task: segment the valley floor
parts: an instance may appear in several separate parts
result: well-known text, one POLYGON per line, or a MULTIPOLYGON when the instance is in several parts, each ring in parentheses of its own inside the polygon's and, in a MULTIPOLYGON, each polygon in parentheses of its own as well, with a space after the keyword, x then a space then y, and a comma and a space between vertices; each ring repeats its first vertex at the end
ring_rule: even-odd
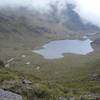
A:
POLYGON ((95 51, 85 56, 78 55, 72 54, 65 54, 65 57, 61 59, 49 60, 45 59, 41 56, 34 53, 32 53, 32 49, 40 48, 41 46, 42 45, 52 40, 59 39, 66 39, 64 37, 60 38, 61 36, 56 37, 52 36, 46 36, 46 38, 35 38, 27 40, 27 42, 5 42, 7 43, 3 45, 4 41, 0 42, 0 47, 1 45, 0 51, 1 59, 3 59, 5 63, 6 67, 7 68, 1 68, 0 71, 0 88, 14 92, 23 96, 25 100, 74 100, 72 99, 79 100, 100 100, 100 54, 100 50, 99 49, 95 49, 95 51))

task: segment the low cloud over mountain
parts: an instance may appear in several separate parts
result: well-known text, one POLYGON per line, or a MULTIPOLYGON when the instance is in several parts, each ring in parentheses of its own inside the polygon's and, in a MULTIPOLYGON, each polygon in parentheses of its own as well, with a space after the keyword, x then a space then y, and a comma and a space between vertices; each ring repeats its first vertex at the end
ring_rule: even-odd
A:
POLYGON ((46 12, 50 11, 51 8, 50 7, 51 4, 56 5, 58 9, 58 11, 62 11, 62 10, 66 9, 67 5, 66 7, 66 4, 70 3, 74 5, 75 5, 75 10, 79 15, 81 19, 82 19, 84 23, 91 23, 99 27, 100 27, 100 9, 99 11, 100 7, 100 0, 0 0, 0 5, 1 7, 6 6, 11 6, 9 7, 13 6, 13 7, 21 5, 19 6, 27 6, 32 8, 32 7, 42 12, 43 11, 48 11, 46 12))

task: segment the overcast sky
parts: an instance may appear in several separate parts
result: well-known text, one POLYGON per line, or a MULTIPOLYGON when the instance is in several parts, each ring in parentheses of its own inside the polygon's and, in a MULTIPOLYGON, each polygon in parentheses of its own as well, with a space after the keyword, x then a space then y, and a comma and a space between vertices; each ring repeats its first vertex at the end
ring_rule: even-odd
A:
POLYGON ((0 0, 0 5, 31 5, 39 7, 39 6, 42 7, 46 7, 49 3, 53 2, 51 3, 55 3, 59 1, 59 3, 61 3, 65 4, 66 0, 0 0))
POLYGON ((65 6, 67 1, 68 4, 68 2, 72 3, 76 5, 76 9, 75 10, 80 16, 83 20, 87 20, 87 22, 90 22, 100 27, 100 0, 0 0, 0 6, 8 5, 10 6, 21 5, 25 5, 29 6, 31 5, 38 9, 38 8, 42 8, 46 10, 47 9, 49 8, 48 4, 51 3, 57 4, 58 1, 58 6, 59 10, 63 9, 65 6))

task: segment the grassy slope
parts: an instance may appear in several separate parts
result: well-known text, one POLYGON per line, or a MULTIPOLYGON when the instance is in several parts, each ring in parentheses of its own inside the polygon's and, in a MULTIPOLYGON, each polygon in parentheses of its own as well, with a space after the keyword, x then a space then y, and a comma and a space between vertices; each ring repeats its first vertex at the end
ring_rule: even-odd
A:
MULTIPOLYGON (((35 76, 33 75, 35 74, 26 73, 23 71, 16 71, 9 69, 5 69, 1 68, 0 71, 0 87, 4 89, 12 91, 19 94, 23 96, 25 100, 31 100, 27 97, 31 97, 30 94, 32 94, 32 98, 34 100, 34 97, 38 98, 36 100, 59 100, 57 99, 61 96, 67 97, 68 96, 72 96, 77 99, 74 100, 78 100, 78 99, 80 95, 84 95, 90 93, 96 93, 100 94, 100 82, 98 81, 91 81, 88 76, 83 76, 85 75, 78 76, 74 74, 75 78, 76 76, 77 78, 75 81, 73 77, 73 81, 71 76, 69 81, 69 79, 64 77, 64 79, 59 77, 61 79, 51 80, 52 79, 46 80, 42 79, 35 76), (32 82, 32 85, 29 85, 27 88, 27 85, 23 84, 22 82, 24 79, 29 80, 32 82), (32 91, 31 90, 30 91, 28 87, 31 87, 32 91), (14 84, 13 82, 14 80, 14 84)), ((89 70, 95 72, 94 69, 94 66, 88 66, 89 70), (89 69, 93 68, 92 70, 89 69)), ((78 72, 82 72, 83 71, 82 69, 78 72)), ((67 73, 65 74, 70 76, 70 74, 67 73)), ((95 65, 95 62, 91 64, 94 65, 95 65)), ((86 69, 85 67, 85 72, 87 72, 86 69)), ((52 73, 48 73, 50 74, 49 75, 52 75, 52 73)), ((49 74, 44 74, 46 75, 44 76, 48 75, 49 74)), ((75 72, 74 70, 72 73, 75 72)), ((25 67, 24 70, 26 69, 25 67)), ((87 74, 89 73, 84 73, 87 74)), ((96 99, 91 99, 94 100, 96 99)), ((19 69, 18 67, 17 69, 19 69)), ((60 73, 59 75, 61 75, 60 73)), ((88 100, 87 98, 86 100, 88 100)), ((91 100, 90 98, 89 100, 91 100)), ((32 68, 31 69, 32 71, 32 68)))
MULTIPOLYGON (((32 87, 33 87, 33 91, 38 91, 37 93, 39 93, 39 91, 44 91, 46 92, 47 99, 49 95, 49 100, 51 97, 51 100, 58 100, 58 97, 61 96, 72 96, 76 97, 76 99, 81 95, 87 94, 88 93, 92 91, 96 91, 96 93, 100 93, 100 82, 98 81, 91 81, 89 78, 89 74, 98 73, 98 74, 100 73, 99 62, 100 58, 99 54, 100 52, 99 50, 92 53, 86 56, 79 56, 72 54, 65 54, 65 56, 63 59, 51 60, 46 60, 42 57, 36 54, 32 53, 29 49, 25 49, 24 51, 20 51, 20 55, 18 51, 17 50, 18 54, 19 55, 13 56, 16 59, 12 62, 11 63, 11 67, 9 70, 5 69, 2 72, 2 68, 1 70, 2 74, 1 72, 1 80, 5 81, 6 80, 11 80, 11 79, 19 81, 11 89, 9 88, 7 89, 16 92, 26 97, 27 98, 29 94, 28 95, 25 88, 25 91, 23 91, 23 86, 23 84, 21 83, 23 79, 27 79, 32 81, 33 82, 32 87), (24 64, 28 61, 32 62, 31 63, 31 65, 28 65, 24 64), (25 54, 27 57, 23 59, 21 56, 23 54, 25 54), (76 93, 75 94, 71 91, 75 89, 78 92, 76 93), (40 70, 35 69, 40 66, 40 70), (5 76, 5 71, 7 71, 7 73, 5 76), (21 90, 18 89, 21 87, 21 90), (37 86, 38 83, 38 88, 37 86), (68 91, 67 93, 65 92, 68 91), (17 85, 19 86, 16 86, 17 85), (20 92, 21 91, 23 92, 20 92)), ((39 44, 38 47, 40 47, 39 44)), ((93 100, 95 100, 94 98, 93 100)), ((45 99, 45 96, 44 97, 45 99)))
MULTIPOLYGON (((100 71, 100 67, 99 69, 100 63, 99 64, 100 57, 100 51, 98 50, 86 56, 80 56, 72 54, 65 54, 65 57, 62 59, 52 60, 48 60, 44 59, 39 55, 33 53, 30 51, 34 48, 35 49, 41 47, 41 46, 49 41, 59 39, 67 39, 78 38, 82 35, 80 34, 75 35, 69 34, 71 35, 59 34, 51 34, 56 32, 55 31, 60 33, 60 31, 58 30, 64 30, 61 28, 62 29, 56 30, 61 26, 56 26, 55 30, 43 32, 43 34, 33 32, 34 29, 29 29, 35 25, 35 29, 39 24, 38 28, 42 26, 42 25, 47 26, 47 30, 49 26, 54 28, 55 24, 51 25, 48 25, 46 22, 44 25, 44 21, 42 22, 34 22, 34 25, 25 25, 28 23, 23 23, 23 20, 16 17, 16 19, 12 23, 11 25, 11 21, 5 21, 0 23, 0 27, 2 27, 0 33, 0 58, 4 60, 7 64, 7 60, 11 58, 15 58, 13 62, 10 63, 10 68, 8 69, 0 69, 0 87, 9 90, 13 91, 22 95, 27 99, 28 95, 29 95, 27 91, 28 91, 22 83, 22 79, 27 79, 32 81, 32 88, 34 92, 35 90, 35 94, 33 93, 37 97, 43 93, 43 98, 40 96, 42 99, 47 98, 47 100, 49 95, 49 99, 54 100, 58 100, 59 95, 60 96, 72 96, 74 95, 75 97, 86 94, 86 93, 91 91, 91 89, 93 89, 98 93, 100 94, 100 88, 99 81, 90 81, 89 78, 89 74, 98 73, 99 75, 100 71), (17 81, 13 84, 9 84, 5 81, 9 81, 12 80, 17 81), (24 53, 27 57, 23 59, 21 57, 24 53), (73 93, 72 91, 73 89, 77 90, 78 93, 73 93), (29 65, 24 64, 27 62, 29 61, 32 63, 29 65), (40 70, 35 69, 40 66, 40 70), (4 30, 5 26, 7 30, 5 32, 4 30), (15 29, 17 29, 16 33, 15 29)), ((36 21, 35 18, 34 21, 36 21)))

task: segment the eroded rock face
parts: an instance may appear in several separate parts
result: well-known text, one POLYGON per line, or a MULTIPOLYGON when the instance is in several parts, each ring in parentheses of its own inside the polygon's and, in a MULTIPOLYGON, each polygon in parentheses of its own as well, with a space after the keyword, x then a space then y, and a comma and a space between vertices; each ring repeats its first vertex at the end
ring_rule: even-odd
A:
POLYGON ((0 100, 24 100, 21 98, 23 97, 19 95, 8 91, 3 91, 5 90, 0 89, 0 100))

